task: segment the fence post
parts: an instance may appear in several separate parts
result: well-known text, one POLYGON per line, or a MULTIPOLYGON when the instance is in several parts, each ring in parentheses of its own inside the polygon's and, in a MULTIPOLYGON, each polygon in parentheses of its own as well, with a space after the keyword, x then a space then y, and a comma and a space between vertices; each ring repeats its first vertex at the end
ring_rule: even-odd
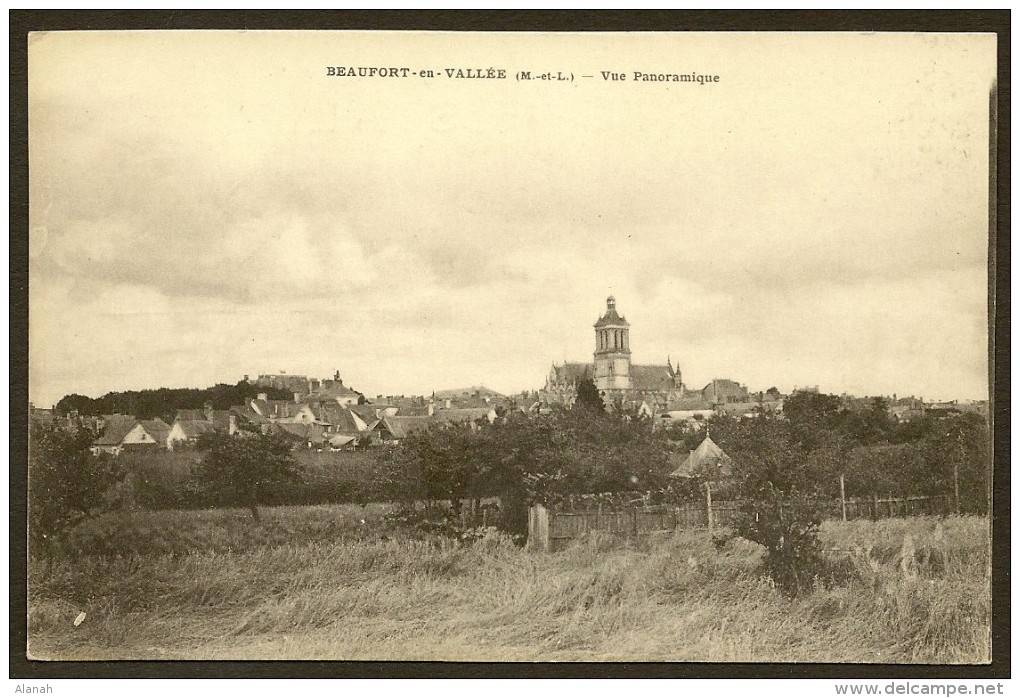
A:
POLYGON ((635 507, 631 509, 632 529, 632 533, 635 540, 638 538, 638 509, 635 507))
POLYGON ((959 478, 959 461, 954 458, 954 499, 955 513, 959 516, 961 512, 960 503, 959 478))
POLYGON ((877 493, 873 493, 873 519, 877 521, 879 518, 879 504, 878 497, 877 493))
POLYGON ((539 550, 544 552, 548 552, 550 547, 549 532, 549 521, 548 512, 544 506, 540 504, 532 504, 529 509, 529 532, 528 545, 534 550, 539 550))
POLYGON ((711 483, 712 482, 706 481, 706 498, 707 520, 707 526, 710 537, 713 533, 713 511, 712 506, 711 483))
POLYGON ((840 489, 841 511, 842 520, 845 522, 847 519, 846 499, 845 494, 845 479, 844 474, 840 474, 840 489))

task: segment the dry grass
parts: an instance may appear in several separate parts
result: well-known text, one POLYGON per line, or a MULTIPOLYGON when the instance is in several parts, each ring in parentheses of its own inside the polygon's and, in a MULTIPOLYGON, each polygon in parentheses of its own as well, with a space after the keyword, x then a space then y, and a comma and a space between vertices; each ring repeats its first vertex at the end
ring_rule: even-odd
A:
POLYGON ((847 582, 792 601, 784 599, 759 573, 760 549, 739 539, 717 551, 705 532, 689 531, 632 546, 621 546, 595 535, 559 554, 540 554, 521 550, 497 534, 470 546, 447 540, 420 540, 389 532, 385 539, 366 532, 358 507, 313 507, 280 509, 267 516, 265 540, 241 512, 138 514, 163 542, 147 553, 115 557, 86 554, 47 570, 32 564, 29 632, 32 655, 52 659, 255 659, 586 660, 884 662, 978 663, 988 661, 990 614, 986 518, 915 519, 827 524, 822 533, 834 563, 845 566, 847 582), (88 614, 77 628, 72 623, 81 610, 88 614))

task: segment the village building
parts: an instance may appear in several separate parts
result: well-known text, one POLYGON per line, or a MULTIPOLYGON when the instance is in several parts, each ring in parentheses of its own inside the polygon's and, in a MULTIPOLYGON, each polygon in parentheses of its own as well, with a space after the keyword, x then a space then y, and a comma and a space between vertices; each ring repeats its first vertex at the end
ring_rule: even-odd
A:
POLYGON ((144 420, 131 419, 117 419, 107 422, 100 437, 94 442, 92 450, 94 454, 104 453, 119 455, 125 451, 150 450, 166 448, 171 429, 162 419, 144 420))

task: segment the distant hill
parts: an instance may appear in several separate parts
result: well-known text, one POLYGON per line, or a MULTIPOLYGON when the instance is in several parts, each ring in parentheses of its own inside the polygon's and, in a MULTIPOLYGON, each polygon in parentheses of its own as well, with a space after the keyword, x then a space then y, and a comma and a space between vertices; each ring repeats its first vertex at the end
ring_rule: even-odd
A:
POLYGON ((505 396, 484 386, 473 386, 466 388, 440 390, 434 391, 436 399, 450 399, 462 397, 501 398, 505 396))

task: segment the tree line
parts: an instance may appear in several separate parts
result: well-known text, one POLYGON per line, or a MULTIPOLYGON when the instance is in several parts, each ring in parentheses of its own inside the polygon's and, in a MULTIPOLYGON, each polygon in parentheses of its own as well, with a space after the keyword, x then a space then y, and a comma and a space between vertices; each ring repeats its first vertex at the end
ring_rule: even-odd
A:
POLYGON ((233 406, 245 404, 262 392, 270 399, 285 400, 293 399, 293 393, 283 389, 257 386, 243 380, 234 385, 220 383, 204 389, 192 388, 163 388, 116 392, 110 392, 96 399, 78 394, 66 395, 56 403, 55 412, 62 417, 76 411, 80 416, 95 416, 118 413, 131 415, 139 419, 161 418, 171 424, 178 409, 201 409, 207 404, 218 410, 226 410, 233 406))

